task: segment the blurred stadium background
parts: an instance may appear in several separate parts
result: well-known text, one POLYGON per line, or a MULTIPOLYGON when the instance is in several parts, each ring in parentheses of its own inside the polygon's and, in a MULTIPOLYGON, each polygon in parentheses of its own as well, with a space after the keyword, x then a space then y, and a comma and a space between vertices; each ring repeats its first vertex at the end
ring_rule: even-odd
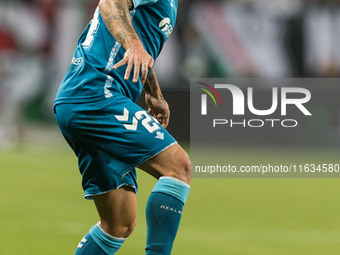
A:
MULTIPOLYGON (((0 240, 1 254, 72 254, 77 243, 98 218, 92 203, 82 200, 82 192, 75 157, 59 133, 54 119, 52 105, 58 87, 68 67, 79 35, 92 16, 98 0, 0 0, 0 7, 0 225, 0 240)), ((189 79, 203 77, 340 77, 340 2, 336 0, 243 0, 207 1, 179 0, 179 13, 176 27, 156 64, 159 79, 172 111, 172 120, 168 130, 187 148, 189 140, 189 79)), ((340 193, 339 180, 333 179, 194 179, 191 194, 173 254, 234 254, 238 255, 295 254, 340 254, 340 208, 338 200, 340 193)), ((145 203, 155 181, 141 172, 139 177, 140 187, 137 229, 119 254, 142 254, 146 232, 144 214, 145 203)), ((323 148, 311 155, 294 150, 284 151, 284 157, 306 161, 313 159, 338 161, 339 150, 333 143, 332 148, 323 148)), ((231 157, 242 162, 243 155, 252 156, 252 150, 231 150, 231 157)), ((270 155, 271 148, 257 148, 261 155, 270 155)))

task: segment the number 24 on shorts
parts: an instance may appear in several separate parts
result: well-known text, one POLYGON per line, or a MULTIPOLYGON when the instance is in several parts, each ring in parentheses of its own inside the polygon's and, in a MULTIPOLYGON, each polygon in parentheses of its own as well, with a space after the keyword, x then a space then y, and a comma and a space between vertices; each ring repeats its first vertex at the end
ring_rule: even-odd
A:
MULTIPOLYGON (((152 133, 160 129, 159 125, 156 123, 155 119, 150 116, 146 111, 141 110, 136 112, 131 124, 123 124, 126 129, 131 130, 137 130, 138 126, 138 121, 142 119, 142 124, 148 131, 148 132, 152 133)), ((124 121, 124 122, 129 120, 129 112, 125 107, 124 110, 123 115, 115 115, 116 119, 119 121, 124 121)))

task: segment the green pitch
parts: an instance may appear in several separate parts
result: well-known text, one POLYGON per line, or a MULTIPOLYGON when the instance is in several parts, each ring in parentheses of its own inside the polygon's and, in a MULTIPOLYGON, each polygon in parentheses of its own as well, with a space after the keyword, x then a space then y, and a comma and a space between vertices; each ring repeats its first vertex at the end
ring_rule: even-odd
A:
MULTIPOLYGON (((313 255, 326 254, 340 254, 340 180, 336 179, 193 179, 191 191, 173 251, 175 255, 207 254, 216 255, 299 255, 304 254, 313 255)), ((1 203, 0 216, 0 254, 51 255, 73 254, 76 246, 82 237, 98 219, 93 203, 83 199, 76 159, 71 150, 66 147, 49 148, 23 147, 13 151, 0 151, 0 199, 1 203)), ((152 178, 139 171, 139 185, 137 226, 133 234, 126 242, 118 254, 143 254, 146 232, 144 213, 147 198, 155 182, 152 178)), ((317 153, 313 155, 292 151, 285 153, 285 159, 301 157, 307 162, 312 160, 317 153)), ((339 152, 322 151, 325 158, 337 161, 339 152)), ((242 161, 242 153, 234 153, 233 159, 242 161)), ((214 153, 210 153, 209 158, 214 157, 214 153)), ((262 155, 267 155, 264 149, 262 155)))

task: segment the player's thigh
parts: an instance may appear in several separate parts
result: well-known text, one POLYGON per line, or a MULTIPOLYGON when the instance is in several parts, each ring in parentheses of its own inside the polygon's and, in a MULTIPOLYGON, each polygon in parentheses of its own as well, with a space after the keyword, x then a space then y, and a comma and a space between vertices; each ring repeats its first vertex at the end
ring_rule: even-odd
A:
POLYGON ((178 143, 176 143, 167 148, 161 152, 157 155, 151 158, 142 164, 138 166, 141 169, 152 175, 158 179, 159 177, 164 176, 169 176, 177 178, 185 182, 190 183, 191 171, 191 164, 188 155, 178 143))
POLYGON ((119 237, 127 237, 132 231, 135 225, 137 210, 137 202, 135 190, 131 187, 127 186, 122 186, 122 187, 106 193, 99 195, 93 196, 94 201, 100 218, 100 222, 101 226, 105 231, 114 236, 119 237))

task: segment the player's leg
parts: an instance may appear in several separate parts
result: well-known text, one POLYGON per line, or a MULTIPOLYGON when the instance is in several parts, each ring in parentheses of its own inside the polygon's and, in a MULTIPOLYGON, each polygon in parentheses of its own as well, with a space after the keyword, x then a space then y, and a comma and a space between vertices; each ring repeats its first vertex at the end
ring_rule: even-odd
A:
MULTIPOLYGON (((95 197, 96 202, 101 219, 101 224, 94 227, 87 236, 100 235, 106 243, 113 240, 117 242, 124 240, 117 239, 122 232, 126 234, 133 227, 115 229, 114 211, 106 212, 107 208, 118 211, 121 206, 113 204, 111 196, 99 198, 102 193, 125 185, 137 189, 137 185, 134 167, 149 158, 146 162, 142 164, 141 168, 158 178, 162 176, 154 188, 147 206, 148 229, 147 254, 170 254, 173 242, 176 235, 184 203, 189 192, 190 172, 190 162, 186 154, 170 135, 143 110, 127 98, 117 94, 112 99, 83 105, 57 105, 56 110, 56 118, 64 136, 78 157, 80 171, 82 175, 82 181, 85 197, 95 197), (130 124, 135 115, 146 117, 144 120, 134 125, 130 124), (122 120, 121 115, 131 117, 127 120, 122 120), (104 233, 107 232, 117 236, 113 238, 104 233)), ((92 254, 84 250, 83 254, 92 254)), ((120 210, 123 215, 127 210, 120 210)), ((85 247, 82 241, 79 246, 85 247)), ((121 201, 113 199, 114 202, 121 201)))
POLYGON ((116 190, 100 195, 95 196, 93 197, 98 213, 100 217, 100 225, 103 230, 111 235, 122 238, 127 238, 132 232, 135 226, 137 209, 137 206, 135 190, 131 187, 127 186, 124 186, 116 190))
POLYGON ((133 231, 135 223, 137 207, 135 190, 132 187, 124 186, 120 188, 104 194, 93 196, 93 197, 100 219, 99 223, 94 226, 85 237, 81 240, 75 253, 75 255, 111 255, 118 251, 124 241, 133 231))
POLYGON ((176 178, 190 185, 191 175, 191 164, 188 156, 186 152, 182 148, 179 144, 175 143, 154 157, 151 158, 142 164, 137 167, 148 173, 158 179, 163 176, 168 176, 176 178))
POLYGON ((158 180, 149 198, 146 208, 147 230, 147 242, 145 250, 147 255, 167 255, 171 254, 172 247, 177 233, 184 205, 186 201, 189 191, 191 165, 188 157, 184 150, 177 144, 174 144, 138 167, 142 169, 157 178, 158 180))

